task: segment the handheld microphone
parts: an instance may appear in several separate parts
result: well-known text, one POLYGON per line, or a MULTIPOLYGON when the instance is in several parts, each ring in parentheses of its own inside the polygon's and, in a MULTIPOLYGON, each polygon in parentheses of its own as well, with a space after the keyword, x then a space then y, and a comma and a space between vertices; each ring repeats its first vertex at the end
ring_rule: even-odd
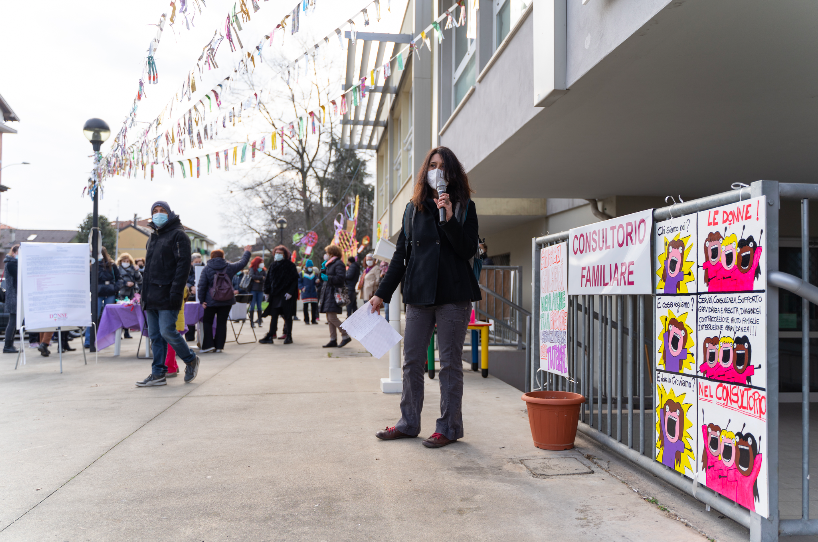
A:
MULTIPOLYGON (((439 197, 446 192, 446 188, 447 186, 445 182, 442 170, 438 169, 437 172, 437 185, 436 189, 439 197)), ((442 227, 446 222, 446 208, 439 208, 439 223, 442 227)))

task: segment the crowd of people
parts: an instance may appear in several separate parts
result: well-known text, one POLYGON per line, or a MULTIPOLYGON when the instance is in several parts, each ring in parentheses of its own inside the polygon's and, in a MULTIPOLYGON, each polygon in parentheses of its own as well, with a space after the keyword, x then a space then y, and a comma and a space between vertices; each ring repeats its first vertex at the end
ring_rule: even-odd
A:
MULTIPOLYGON (((178 357, 185 364, 184 381, 189 382, 197 377, 200 358, 186 343, 192 339, 190 325, 185 319, 185 302, 193 298, 203 309, 200 354, 223 352, 226 340, 226 325, 239 295, 245 297, 248 312, 232 319, 249 319, 252 327, 263 325, 263 318, 270 316, 269 331, 257 342, 268 345, 281 338, 285 345, 293 343, 293 322, 297 319, 297 300, 302 300, 304 325, 320 324, 320 314, 325 315, 330 340, 323 348, 343 347, 352 341, 341 325, 340 316, 346 308, 347 318, 357 310, 359 297, 373 312, 378 311, 400 285, 406 307, 401 418, 396 424, 376 433, 378 439, 391 440, 416 437, 419 433, 423 393, 423 373, 430 337, 437 325, 441 359, 441 414, 434 433, 423 442, 428 447, 443 447, 463 437, 461 405, 463 385, 462 358, 463 340, 469 320, 470 303, 482 299, 477 282, 481 263, 493 263, 486 257, 487 247, 479 240, 477 214, 464 168, 450 149, 439 147, 429 151, 415 183, 412 199, 407 205, 391 265, 379 264, 371 253, 364 256, 362 266, 354 255, 347 255, 335 244, 326 245, 320 268, 306 258, 300 268, 287 246, 275 246, 268 262, 252 256, 249 244, 238 261, 228 262, 222 250, 213 250, 205 265, 201 254, 191 254, 190 241, 179 218, 165 201, 157 201, 152 207, 151 233, 144 260, 123 252, 114 262, 104 247, 98 257, 97 310, 102 315, 108 305, 138 298, 144 313, 153 352, 151 374, 135 385, 142 387, 166 385, 166 378, 179 375, 178 357), (283 335, 277 337, 279 316, 283 321, 283 335), (446 192, 437 192, 441 182, 446 184, 446 192)), ((5 257, 6 310, 9 316, 3 353, 17 352, 13 342, 16 327, 17 245, 5 257)), ((41 333, 36 337, 41 354, 48 357, 52 333, 41 333)), ((90 327, 85 334, 86 346, 90 346, 90 327)))

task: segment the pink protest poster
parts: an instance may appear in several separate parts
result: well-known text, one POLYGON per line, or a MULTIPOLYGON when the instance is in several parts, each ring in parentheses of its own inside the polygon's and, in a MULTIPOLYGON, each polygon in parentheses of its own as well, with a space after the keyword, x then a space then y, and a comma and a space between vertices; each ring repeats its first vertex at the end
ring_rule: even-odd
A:
POLYGON ((766 260, 764 230, 766 219, 766 197, 762 196, 698 213, 698 233, 701 255, 697 290, 701 293, 766 291, 766 260))
POLYGON ((567 301, 567 243, 559 243, 541 249, 540 266, 540 368, 544 370, 561 376, 568 377, 567 335, 567 316, 568 312, 567 301))
POLYGON ((700 416, 697 427, 699 446, 698 482, 740 505, 765 517, 769 514, 767 465, 766 460, 766 395, 764 391, 736 385, 710 382, 698 378, 700 416))

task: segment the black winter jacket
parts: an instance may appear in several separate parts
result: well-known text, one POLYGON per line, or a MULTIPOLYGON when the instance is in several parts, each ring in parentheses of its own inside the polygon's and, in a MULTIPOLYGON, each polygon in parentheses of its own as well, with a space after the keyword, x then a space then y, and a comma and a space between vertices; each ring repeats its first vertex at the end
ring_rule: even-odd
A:
POLYGON ((335 294, 336 288, 345 287, 346 277, 346 269, 342 260, 336 259, 326 266, 325 274, 327 275, 327 280, 323 285, 319 297, 319 312, 324 313, 341 313, 342 309, 335 300, 335 294))
POLYGON ((229 263, 223 258, 211 258, 207 263, 200 277, 197 287, 197 298, 200 303, 207 303, 208 307, 229 306, 237 303, 234 296, 228 301, 215 301, 212 297, 209 291, 217 272, 222 272, 226 273, 231 282, 237 273, 247 266, 251 255, 250 251, 245 251, 241 259, 234 263, 229 263))
POLYGON ((470 201, 464 225, 455 216, 441 227, 438 223, 437 207, 432 199, 424 201, 424 212, 416 211, 414 219, 409 221, 410 232, 406 233, 402 227, 389 268, 375 295, 386 301, 390 300, 403 278, 403 302, 412 305, 439 305, 482 300, 481 294, 469 260, 477 253, 478 235, 478 219, 474 202, 470 201))
POLYGON ((104 264, 100 261, 98 276, 98 295, 101 297, 105 297, 116 296, 120 289, 123 283, 120 277, 119 271, 116 265, 112 263, 110 268, 106 269, 104 264))
POLYGON ((265 287, 267 274, 263 269, 258 268, 254 269, 252 267, 249 271, 251 281, 249 290, 252 292, 263 292, 265 287))
POLYGON ((346 286, 351 292, 355 290, 359 278, 361 273, 361 269, 360 265, 356 262, 351 262, 347 268, 346 273, 346 286))
POLYGON ((268 308, 264 315, 271 314, 271 309, 276 308, 282 308, 285 314, 294 314, 296 310, 298 289, 298 272, 295 264, 290 261, 285 259, 271 264, 265 279, 263 291, 268 295, 268 308), (285 299, 285 294, 291 294, 290 300, 285 299))
POLYGON ((126 269, 121 266, 117 267, 119 275, 119 279, 120 286, 118 290, 117 297, 119 299, 123 299, 127 296, 131 300, 138 291, 139 293, 142 280, 142 276, 138 269, 132 265, 126 269), (132 281, 134 285, 129 287, 125 284, 132 281))
POLYGON ((161 229, 150 223, 153 232, 148 240, 142 286, 142 307, 147 310, 178 310, 182 306, 184 290, 190 269, 191 251, 190 240, 185 232, 178 215, 169 210, 169 220, 161 229))
POLYGON ((5 266, 6 292, 6 299, 5 304, 6 312, 12 314, 16 314, 17 310, 17 282, 18 262, 17 258, 7 255, 4 260, 5 266))

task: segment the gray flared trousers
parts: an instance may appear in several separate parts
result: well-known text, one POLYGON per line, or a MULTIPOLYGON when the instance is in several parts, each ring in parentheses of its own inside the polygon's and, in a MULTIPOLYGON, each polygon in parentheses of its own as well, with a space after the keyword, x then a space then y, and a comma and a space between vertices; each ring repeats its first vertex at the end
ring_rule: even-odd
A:
POLYGON ((427 362, 427 349, 436 323, 441 365, 439 375, 441 416, 437 419, 435 432, 440 433, 451 439, 463 438, 462 406, 463 384, 462 351, 470 315, 470 302, 434 306, 407 305, 404 344, 403 387, 400 406, 402 417, 395 427, 404 434, 417 436, 421 429, 421 414, 424 397, 424 366, 427 362))

